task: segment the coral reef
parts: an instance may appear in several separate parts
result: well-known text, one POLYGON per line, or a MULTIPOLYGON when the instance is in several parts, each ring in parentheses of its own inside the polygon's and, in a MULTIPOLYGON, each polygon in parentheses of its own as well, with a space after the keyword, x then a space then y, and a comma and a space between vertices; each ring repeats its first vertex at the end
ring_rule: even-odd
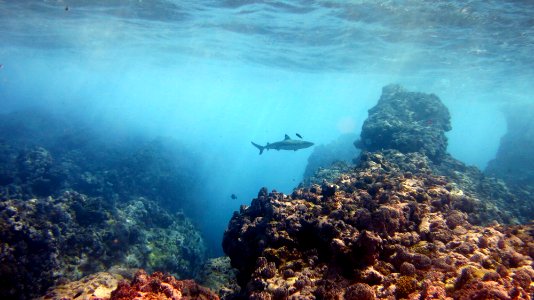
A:
POLYGON ((333 163, 340 162, 351 163, 353 159, 359 155, 360 150, 354 147, 353 142, 357 139, 357 135, 352 133, 340 135, 336 140, 324 145, 318 145, 313 148, 313 151, 309 157, 307 165, 303 176, 305 180, 313 176, 316 171, 320 168, 329 168, 333 163))
POLYGON ((180 277, 193 277, 205 260, 205 249, 202 238, 187 218, 182 214, 172 215, 163 210, 155 203, 143 198, 134 199, 128 202, 111 205, 104 198, 86 196, 72 191, 66 191, 59 197, 38 198, 30 200, 7 200, 0 203, 0 299, 26 299, 43 294, 47 288, 66 279, 77 279, 92 273, 106 270, 114 265, 120 265, 136 268, 142 267, 151 271, 164 270, 180 277))
POLYGON ((195 201, 195 192, 201 184, 196 158, 185 146, 170 140, 146 138, 133 133, 98 129, 100 127, 72 116, 62 117, 43 111, 25 111, 3 115, 0 119, 0 299, 28 299, 42 294, 51 286, 60 284, 66 280, 76 280, 91 273, 105 271, 116 265, 168 272, 179 277, 194 277, 207 257, 203 239, 182 210, 196 211, 199 201, 195 201))
POLYGON ((124 279, 121 275, 107 272, 99 272, 82 278, 82 279, 60 285, 48 291, 45 296, 39 298, 38 300, 55 300, 78 299, 90 300, 109 299, 112 291, 113 291, 117 288, 119 281, 124 280, 124 279))
POLYGON ((144 270, 140 270, 135 275, 131 283, 124 281, 119 282, 117 289, 112 292, 109 300, 126 300, 137 299, 156 300, 158 299, 163 300, 167 299, 172 300, 186 299, 195 300, 219 300, 218 296, 210 290, 197 284, 192 280, 178 280, 172 276, 157 272, 149 276, 144 270))
MULTIPOLYGON (((485 176, 481 171, 474 167, 469 167, 454 158, 446 152, 447 142, 445 132, 451 129, 449 111, 441 102, 437 96, 418 93, 408 92, 398 85, 389 85, 384 88, 381 96, 376 106, 369 110, 369 117, 364 123, 361 134, 361 139, 355 142, 356 146, 361 148, 365 151, 385 150, 389 149, 399 151, 405 154, 417 153, 421 158, 419 163, 424 165, 425 169, 437 175, 445 176, 460 189, 469 193, 487 206, 493 206, 493 213, 472 215, 470 221, 476 224, 488 223, 494 220, 507 223, 524 223, 534 218, 534 200, 528 184, 516 185, 506 185, 492 177, 485 176)), ((402 170, 413 172, 424 166, 404 164, 397 161, 402 170)), ((524 170, 532 171, 529 164, 531 157, 523 157, 525 164, 524 170)), ((303 183, 313 182, 319 183, 312 179, 303 183)), ((332 180, 332 176, 323 176, 327 179, 332 180)), ((502 138, 508 142, 512 138, 502 138)), ((521 159, 517 159, 516 164, 520 164, 521 159)), ((518 139, 527 142, 528 138, 518 139)), ((321 170, 322 173, 328 173, 328 170, 321 170)), ((521 124, 528 123, 524 119, 521 124)))
POLYGON ((528 299, 534 290, 530 283, 534 278, 533 262, 534 252, 534 224, 506 227, 499 225, 480 227, 469 223, 469 215, 478 213, 481 206, 476 199, 462 193, 443 177, 433 175, 425 169, 413 172, 401 169, 394 161, 400 161, 417 166, 418 160, 410 154, 403 154, 398 151, 363 153, 359 166, 349 173, 343 175, 333 182, 297 189, 290 196, 262 189, 249 207, 244 207, 232 217, 223 240, 224 251, 230 256, 232 265, 240 271, 238 280, 242 288, 241 296, 251 299, 375 299, 407 298, 412 299, 468 299, 513 298, 528 299))
POLYGON ((309 186, 313 184, 320 184, 324 181, 333 181, 344 173, 349 172, 354 166, 345 162, 341 161, 337 161, 333 163, 327 168, 320 167, 316 170, 314 174, 309 177, 305 178, 299 185, 299 187, 309 186))
POLYGON ((156 272, 149 276, 144 270, 138 270, 131 276, 131 280, 127 280, 122 276, 116 273, 101 272, 87 276, 77 281, 66 283, 48 291, 46 295, 37 300, 61 300, 74 299, 97 300, 129 300, 133 299, 146 300, 176 300, 181 299, 216 300, 220 298, 217 295, 208 289, 197 284, 192 280, 178 280, 174 277, 168 274, 164 274, 160 272, 156 272))
POLYGON ((217 293, 221 299, 232 299, 240 292, 240 288, 236 280, 237 271, 231 267, 230 258, 226 256, 209 259, 201 269, 201 271, 198 277, 200 284, 209 288, 217 293))
POLYGON ((146 197, 171 210, 183 209, 188 213, 195 212, 200 204, 194 196, 194 192, 200 190, 202 183, 198 167, 200 162, 185 145, 171 139, 149 138, 139 135, 106 129, 102 132, 94 125, 75 118, 60 117, 45 111, 29 110, 2 115, 0 119, 0 200, 15 199, 29 199, 38 197, 59 196, 63 190, 71 189, 89 196, 104 197, 112 201, 137 197, 146 197))
MULTIPOLYGON (((493 206, 499 216, 493 215, 489 215, 479 219, 478 221, 472 220, 475 224, 482 224, 491 222, 495 220, 505 223, 526 223, 534 218, 534 193, 528 193, 529 185, 518 186, 513 184, 506 183, 499 179, 494 177, 487 176, 474 166, 468 166, 447 154, 439 164, 430 163, 429 168, 436 174, 446 177, 461 190, 470 194, 488 207, 493 206)), ((471 217, 483 217, 480 215, 474 215, 471 217)))
POLYGON ((447 142, 445 132, 451 130, 449 111, 442 103, 438 97, 432 94, 408 92, 399 85, 388 85, 383 88, 382 93, 377 105, 369 110, 369 115, 362 128, 361 138, 355 145, 359 148, 366 151, 374 151, 388 149, 395 149, 403 153, 416 152, 422 153, 437 163, 446 154, 447 142))

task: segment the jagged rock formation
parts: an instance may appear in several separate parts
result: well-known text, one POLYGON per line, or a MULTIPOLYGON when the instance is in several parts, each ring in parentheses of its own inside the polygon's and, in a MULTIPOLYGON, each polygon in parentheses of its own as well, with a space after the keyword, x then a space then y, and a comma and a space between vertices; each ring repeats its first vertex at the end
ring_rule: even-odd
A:
MULTIPOLYGON (((366 151, 393 149, 406 154, 417 153, 428 158, 421 160, 429 172, 446 177, 460 188, 487 205, 494 206, 499 211, 499 215, 492 213, 479 220, 470 220, 476 224, 488 223, 494 220, 506 223, 524 223, 534 218, 534 202, 531 196, 524 191, 525 187, 504 185, 493 177, 488 177, 475 167, 469 167, 454 158, 446 152, 447 140, 445 132, 450 130, 450 116, 448 110, 435 95, 412 92, 407 91, 398 85, 389 85, 383 88, 383 92, 376 106, 369 110, 369 118, 364 122, 360 140, 354 144, 366 151)), ((403 165, 406 171, 417 171, 421 166, 403 165)))
POLYGON ((389 85, 383 88, 382 93, 377 105, 369 110, 369 118, 364 122, 361 134, 361 139, 355 144, 358 148, 368 151, 395 149, 403 153, 416 152, 422 153, 435 162, 439 162, 446 152, 447 142, 445 132, 451 130, 449 111, 436 95, 413 92, 409 92, 398 85, 389 85))

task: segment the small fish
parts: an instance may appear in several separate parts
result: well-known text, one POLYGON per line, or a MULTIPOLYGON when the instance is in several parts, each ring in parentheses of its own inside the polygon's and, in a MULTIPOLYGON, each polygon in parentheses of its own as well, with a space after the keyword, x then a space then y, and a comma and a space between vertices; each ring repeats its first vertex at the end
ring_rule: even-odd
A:
POLYGON ((303 138, 299 133, 295 133, 297 134, 295 135, 301 139, 303 138))
POLYGON ((3 67, 3 64, 0 64, 0 69, 4 68, 3 67))
POLYGON ((69 6, 65 6, 65 11, 69 11, 69 6))
POLYGON ((234 194, 231 194, 230 198, 231 196, 231 199, 236 200, 237 198, 238 197, 234 194))

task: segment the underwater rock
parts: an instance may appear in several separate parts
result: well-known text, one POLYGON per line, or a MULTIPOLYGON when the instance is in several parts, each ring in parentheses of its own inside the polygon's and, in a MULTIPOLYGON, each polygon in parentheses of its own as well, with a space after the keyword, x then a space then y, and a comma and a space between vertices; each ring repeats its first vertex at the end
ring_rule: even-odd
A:
POLYGON ((238 281, 241 287, 240 297, 252 299, 391 299, 397 298, 422 299, 471 299, 478 297, 489 299, 493 297, 529 299, 534 290, 530 283, 534 277, 534 223, 509 227, 498 225, 482 227, 471 224, 469 214, 493 214, 479 200, 453 186, 446 177, 433 175, 430 161, 424 154, 391 151, 362 153, 358 166, 325 186, 335 187, 333 194, 325 195, 320 185, 296 189, 290 196, 262 189, 249 207, 244 207, 233 216, 224 235, 223 249, 230 258, 232 266, 239 270, 238 281))
POLYGON ((125 278, 118 274, 103 272, 92 274, 82 278, 80 280, 67 283, 58 286, 48 291, 45 296, 38 298, 38 300, 54 300, 77 299, 95 300, 100 299, 109 299, 112 293, 117 287, 119 282, 125 278))
POLYGON ((159 270, 165 271, 181 277, 194 277, 205 260, 206 250, 200 235, 189 220, 183 215, 170 215, 155 203, 144 198, 137 198, 125 203, 111 204, 101 197, 91 197, 71 191, 66 191, 59 197, 38 198, 30 200, 8 200, 0 202, 0 299, 29 299, 43 294, 48 288, 65 280, 76 280, 89 274, 107 270, 115 264, 133 268, 145 268, 152 271, 159 270))
POLYGON ((481 205, 480 208, 486 210, 486 214, 469 214, 470 222, 476 224, 487 224, 493 221, 510 224, 526 223, 534 218, 534 200, 532 194, 528 192, 528 185, 517 186, 511 183, 505 183, 500 179, 493 177, 487 176, 477 168, 473 166, 468 166, 447 154, 439 164, 430 164, 429 167, 433 173, 446 177, 451 183, 451 188, 458 189, 457 197, 463 197, 466 208, 472 201, 468 198, 476 198, 481 205), (464 197, 465 193, 471 195, 471 197, 464 197))
POLYGON ((328 168, 319 167, 315 172, 315 173, 308 177, 304 178, 302 183, 299 184, 299 187, 308 186, 312 186, 310 185, 316 184, 320 185, 325 181, 332 181, 334 180, 344 173, 349 172, 354 166, 343 161, 337 161, 332 163, 328 168))
POLYGON ((156 272, 149 276, 144 270, 140 270, 135 275, 131 282, 123 281, 119 282, 117 289, 112 292, 109 300, 129 300, 134 299, 145 300, 159 299, 163 300, 167 299, 172 300, 186 299, 193 300, 218 300, 219 298, 216 294, 207 288, 200 286, 192 280, 178 280, 170 275, 156 272))
MULTIPOLYGON (((436 96, 420 93, 407 92, 399 85, 389 85, 383 88, 383 93, 376 106, 369 110, 369 117, 364 123, 360 140, 354 143, 365 151, 381 150, 382 154, 388 156, 387 160, 396 164, 401 171, 412 173, 425 172, 448 177, 452 188, 462 191, 461 194, 453 191, 454 196, 462 199, 462 205, 466 211, 476 209, 476 213, 470 213, 468 218, 471 223, 481 225, 496 221, 503 223, 524 223, 534 219, 534 187, 526 183, 520 185, 511 183, 505 184, 493 177, 487 176, 475 167, 466 165, 446 153, 447 140, 444 133, 450 129, 450 117, 447 109, 436 96), (401 151, 404 155, 393 155, 394 151, 401 151), (469 196, 462 195, 465 191, 469 196)), ((349 172, 352 166, 340 161, 326 168, 320 168, 313 174, 305 178, 299 187, 309 187, 315 184, 321 185, 324 180, 333 181, 344 173, 349 172)), ((517 152, 528 153, 528 147, 521 147, 517 152)), ((527 163, 524 169, 530 172, 533 168, 527 163)), ((531 159, 524 157, 525 162, 531 159)), ((521 124, 528 122, 524 119, 521 124)))
POLYGON ((317 145, 313 148, 313 152, 309 155, 308 162, 303 177, 306 180, 313 175, 320 168, 329 168, 334 163, 339 162, 343 162, 350 164, 354 158, 358 156, 360 151, 354 147, 353 143, 357 139, 357 135, 353 134, 342 134, 335 140, 327 144, 321 145, 317 145))
POLYGON ((89 196, 104 197, 113 201, 117 199, 130 199, 136 197, 146 197, 173 211, 183 209, 190 213, 198 211, 201 204, 193 193, 200 190, 202 182, 199 170, 200 160, 184 145, 172 139, 145 137, 139 134, 110 131, 109 128, 101 129, 88 121, 84 122, 77 118, 61 116, 42 110, 27 110, 0 115, 0 200, 17 199, 27 199, 50 196, 59 196, 64 190, 71 189, 89 196))
POLYGON ((435 162, 439 162, 446 152, 447 142, 445 132, 451 130, 449 111, 436 95, 413 92, 409 92, 398 85, 388 85, 383 88, 381 96, 376 106, 369 110, 369 115, 363 125, 361 133, 361 139, 354 144, 359 148, 366 151, 374 151, 388 149, 395 149, 403 153, 418 152, 425 155, 435 162))
POLYGON ((239 293, 240 289, 236 278, 237 274, 237 270, 231 267, 230 258, 226 256, 209 259, 201 269, 201 271, 198 277, 200 284, 209 288, 217 293, 221 299, 232 299, 239 293))

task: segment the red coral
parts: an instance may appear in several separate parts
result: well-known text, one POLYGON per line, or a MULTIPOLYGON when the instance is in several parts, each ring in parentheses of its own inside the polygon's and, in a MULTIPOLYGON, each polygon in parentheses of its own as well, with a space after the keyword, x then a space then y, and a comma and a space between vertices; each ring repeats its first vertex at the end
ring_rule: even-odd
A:
POLYGON ((150 276, 143 270, 139 270, 130 284, 126 281, 120 282, 116 290, 112 292, 110 300, 166 300, 164 299, 177 300, 183 299, 192 300, 218 300, 219 298, 215 293, 199 285, 194 280, 178 280, 170 275, 166 275, 160 272, 155 272, 150 276))

